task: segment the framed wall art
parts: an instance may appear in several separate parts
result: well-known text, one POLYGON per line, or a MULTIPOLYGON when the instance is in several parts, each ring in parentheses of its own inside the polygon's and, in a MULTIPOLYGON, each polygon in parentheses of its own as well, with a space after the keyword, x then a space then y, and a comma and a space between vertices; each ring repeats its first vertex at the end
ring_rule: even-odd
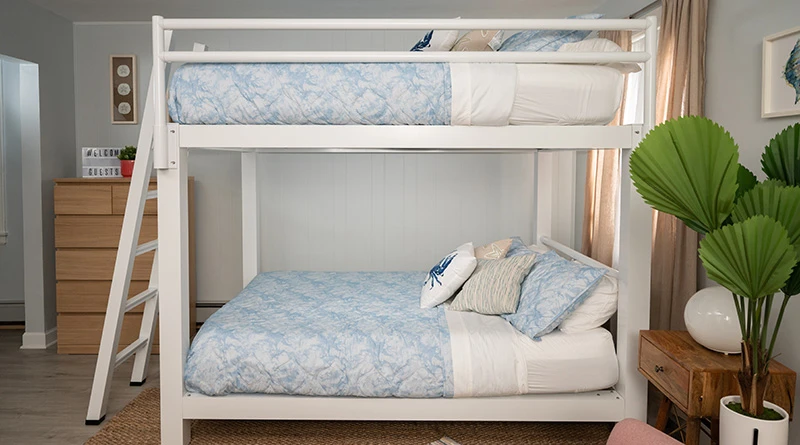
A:
POLYGON ((765 37, 763 43, 762 92, 762 117, 767 118, 796 115, 800 115, 800 27, 798 27, 765 37))
POLYGON ((113 124, 138 124, 137 93, 136 55, 110 55, 111 99, 111 118, 113 124))

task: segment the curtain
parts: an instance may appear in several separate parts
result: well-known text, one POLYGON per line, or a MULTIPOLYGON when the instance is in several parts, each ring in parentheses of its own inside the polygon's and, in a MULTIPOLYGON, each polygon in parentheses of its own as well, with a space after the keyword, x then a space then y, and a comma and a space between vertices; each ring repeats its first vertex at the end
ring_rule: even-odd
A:
MULTIPOLYGON (((662 12, 657 59, 657 78, 656 123, 686 115, 703 115, 704 109, 705 63, 708 0, 662 0, 662 12)), ((686 301, 697 291, 698 235, 671 215, 653 212, 653 244, 651 278, 651 329, 685 329, 683 311, 686 301)), ((582 248, 584 254, 610 265, 615 223, 617 162, 611 159, 616 151, 591 152, 587 161, 587 175, 582 248)), ((624 37, 609 32, 605 37, 615 41, 625 43, 624 37)), ((619 115, 614 122, 620 124, 619 115)))
MULTIPOLYGON (((582 253, 607 265, 612 266, 615 236, 617 197, 619 181, 619 150, 593 150, 588 152, 582 240, 581 247, 582 253)), ((602 31, 599 36, 615 42, 625 51, 631 51, 631 33, 627 31, 602 31)), ((616 114, 610 125, 617 126, 623 124, 628 78, 627 74, 624 81, 622 101, 616 114)))
MULTIPOLYGON (((657 122, 689 115, 704 115, 705 60, 708 0, 663 0, 659 39, 657 85, 656 116, 657 122)), ((685 304, 697 289, 698 255, 698 235, 673 216, 654 211, 654 228, 651 285, 651 315, 650 324, 652 329, 685 329, 683 314, 685 304)))

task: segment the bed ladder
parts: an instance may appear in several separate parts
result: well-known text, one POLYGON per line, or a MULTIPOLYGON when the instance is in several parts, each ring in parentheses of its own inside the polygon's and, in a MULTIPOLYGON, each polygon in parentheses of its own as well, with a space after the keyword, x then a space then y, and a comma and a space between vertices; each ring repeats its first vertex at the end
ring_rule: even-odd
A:
POLYGON ((144 118, 138 147, 149 147, 144 150, 137 150, 137 156, 131 181, 112 280, 86 420, 86 425, 97 425, 104 420, 110 387, 115 368, 131 357, 135 357, 130 384, 134 386, 142 385, 146 379, 158 313, 158 239, 138 245, 140 229, 146 200, 157 198, 157 190, 148 191, 153 159, 152 141, 147 141, 147 135, 152 139, 152 116, 150 116, 151 125, 146 125, 147 117, 144 118), (133 297, 128 298, 135 257, 156 250, 147 289, 133 297), (118 353, 122 325, 125 314, 144 303, 144 310, 138 338, 118 353))
MULTIPOLYGON (((152 100, 153 85, 152 74, 141 124, 137 147, 139 147, 130 184, 102 334, 85 425, 98 425, 104 420, 115 368, 134 356, 134 361, 130 386, 141 386, 146 380, 150 356, 152 349, 158 312, 158 239, 139 245, 139 236, 146 200, 158 198, 157 190, 148 191, 150 179, 153 169, 153 138, 154 112, 152 100), (128 299, 133 267, 136 257, 155 250, 148 287, 142 292, 128 299), (138 338, 119 352, 120 336, 124 315, 144 303, 143 315, 138 338)), ((171 32, 166 34, 166 45, 171 39, 171 32)))

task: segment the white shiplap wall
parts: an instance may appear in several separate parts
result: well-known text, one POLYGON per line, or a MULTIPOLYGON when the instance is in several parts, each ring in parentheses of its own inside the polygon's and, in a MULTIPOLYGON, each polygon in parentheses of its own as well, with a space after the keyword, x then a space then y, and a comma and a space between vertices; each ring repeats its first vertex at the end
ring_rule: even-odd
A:
MULTIPOLYGON (((259 161, 263 269, 354 270, 423 270, 459 244, 468 241, 483 243, 512 235, 521 235, 528 241, 532 238, 533 156, 528 154, 478 155, 474 154, 298 155, 261 154, 259 161)), ((189 174, 195 176, 198 302, 216 302, 230 300, 241 289, 241 204, 239 155, 231 152, 191 152, 189 174)), ((121 146, 134 142, 139 128, 132 126, 111 126, 108 115, 108 55, 113 54, 136 54, 138 58, 140 99, 143 104, 151 62, 149 23, 131 24, 75 24, 75 41, 77 146, 121 146)), ((212 49, 270 49, 403 50, 409 48, 421 34, 416 32, 186 32, 174 34, 175 48, 191 48, 194 41, 205 43, 212 49)))
POLYGON ((288 269, 335 270, 423 270, 462 242, 471 241, 479 244, 516 234, 530 239, 532 235, 533 156, 525 154, 488 155, 440 154, 389 154, 385 155, 333 154, 329 155, 262 155, 259 160, 262 243, 262 266, 264 270, 288 269))

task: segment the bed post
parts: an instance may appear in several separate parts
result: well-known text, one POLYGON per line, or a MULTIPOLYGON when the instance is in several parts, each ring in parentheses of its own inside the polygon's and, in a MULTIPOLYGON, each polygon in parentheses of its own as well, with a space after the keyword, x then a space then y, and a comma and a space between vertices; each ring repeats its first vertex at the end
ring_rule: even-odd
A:
POLYGON ((257 166, 257 152, 241 152, 241 181, 242 203, 242 259, 243 287, 247 286, 252 279, 260 272, 260 228, 257 166))
POLYGON ((160 334, 160 376, 161 444, 187 445, 190 439, 190 421, 183 418, 184 368, 189 345, 188 234, 187 151, 180 149, 178 125, 167 123, 165 97, 165 63, 161 56, 165 50, 163 20, 161 16, 153 16, 153 48, 154 86, 152 99, 155 113, 154 134, 154 161, 158 174, 159 292, 160 334))
MULTIPOLYGON (((646 421, 647 411, 647 382, 638 372, 639 330, 649 329, 650 297, 650 277, 652 230, 652 210, 645 204, 632 185, 629 168, 632 149, 622 149, 620 159, 619 223, 617 241, 617 268, 620 272, 617 332, 617 350, 620 366, 620 375, 617 390, 625 401, 625 417, 646 421)), ((657 32, 657 21, 655 17, 647 17, 648 25, 645 36, 646 51, 651 55, 644 68, 644 125, 632 127, 632 142, 634 147, 654 125, 655 119, 657 32)))
POLYGON ((177 149, 179 153, 173 168, 158 170, 158 180, 159 196, 158 201, 159 265, 160 291, 159 300, 161 317, 160 324, 161 434, 161 444, 189 444, 189 420, 184 420, 182 409, 184 393, 184 368, 189 346, 188 242, 187 150, 179 148, 177 124, 170 124, 168 142, 170 149, 177 149))

